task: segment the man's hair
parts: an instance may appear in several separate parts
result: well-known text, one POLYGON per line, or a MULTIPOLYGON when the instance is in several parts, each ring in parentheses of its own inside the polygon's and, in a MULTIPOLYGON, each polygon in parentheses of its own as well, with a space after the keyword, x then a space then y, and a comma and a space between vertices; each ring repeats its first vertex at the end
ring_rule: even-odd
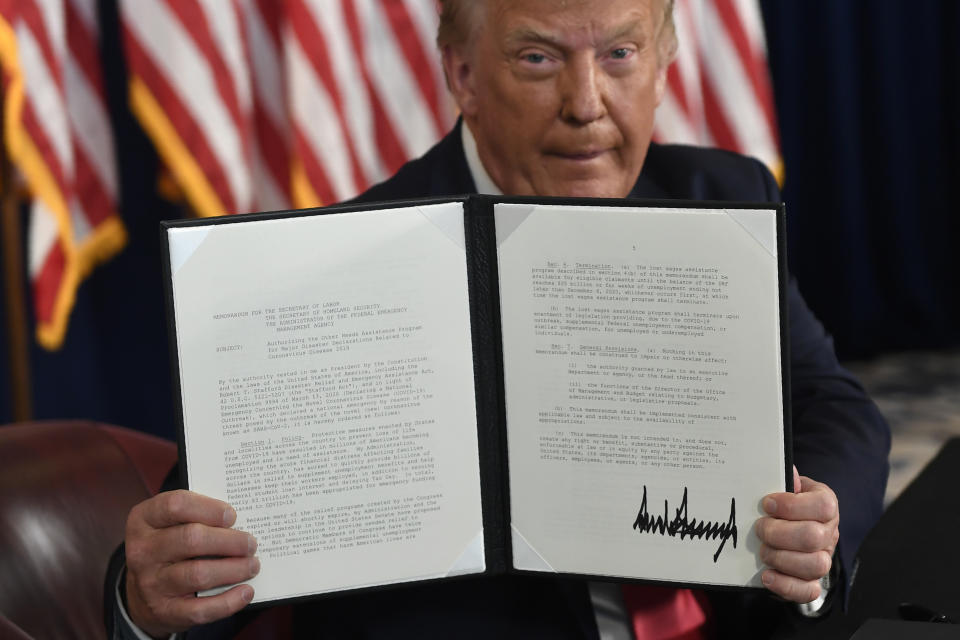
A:
MULTIPOLYGON (((437 46, 442 51, 447 45, 459 45, 469 41, 481 20, 477 13, 484 5, 485 0, 438 0, 440 17, 437 38, 437 46)), ((661 66, 667 66, 672 62, 676 54, 678 44, 673 16, 674 0, 658 0, 661 4, 663 13, 657 36, 658 60, 661 66)))

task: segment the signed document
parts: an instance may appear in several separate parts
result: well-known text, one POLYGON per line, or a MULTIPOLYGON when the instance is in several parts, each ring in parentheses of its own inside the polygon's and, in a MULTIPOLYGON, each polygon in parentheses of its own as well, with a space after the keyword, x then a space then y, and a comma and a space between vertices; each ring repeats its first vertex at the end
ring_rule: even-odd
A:
POLYGON ((577 574, 592 573, 618 577, 654 576, 663 581, 760 586, 757 542, 752 525, 761 514, 760 498, 767 493, 784 490, 784 443, 776 218, 765 210, 602 207, 559 205, 496 204, 513 558, 516 568, 577 574))
POLYGON ((238 513, 237 527, 258 537, 261 565, 254 602, 276 601, 461 576, 544 572, 601 579, 760 587, 754 524, 762 495, 785 489, 790 465, 788 412, 784 409, 782 209, 776 205, 704 205, 469 196, 165 223, 163 237, 175 385, 179 392, 181 464, 189 489, 227 501, 238 513))

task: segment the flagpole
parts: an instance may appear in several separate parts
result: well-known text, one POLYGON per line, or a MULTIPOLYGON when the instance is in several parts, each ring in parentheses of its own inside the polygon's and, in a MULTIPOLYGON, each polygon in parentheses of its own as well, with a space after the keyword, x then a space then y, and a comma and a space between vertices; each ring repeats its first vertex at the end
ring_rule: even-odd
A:
POLYGON ((0 130, 0 219, 0 239, 2 243, 5 302, 4 307, 7 324, 10 376, 10 390, 12 405, 12 419, 18 422, 32 420, 32 406, 30 381, 29 336, 26 307, 24 267, 20 210, 12 167, 7 155, 0 130))

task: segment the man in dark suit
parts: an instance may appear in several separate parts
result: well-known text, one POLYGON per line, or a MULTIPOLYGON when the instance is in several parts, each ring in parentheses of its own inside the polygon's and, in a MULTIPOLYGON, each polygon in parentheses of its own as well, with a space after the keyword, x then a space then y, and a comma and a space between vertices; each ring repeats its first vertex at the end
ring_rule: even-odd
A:
MULTIPOLYGON (((677 47, 672 24, 672 2, 665 0, 488 0, 484 2, 446 0, 438 40, 450 89, 463 113, 462 123, 432 150, 362 196, 362 201, 476 192, 574 196, 758 200, 777 201, 780 193, 768 172, 755 161, 724 152, 651 145, 653 114, 664 92, 666 69, 677 47)), ((795 461, 807 476, 795 478, 796 493, 768 495, 763 506, 769 515, 755 523, 764 564, 763 582, 773 594, 796 603, 808 603, 824 596, 827 576, 849 576, 855 548, 880 513, 890 436, 885 424, 858 384, 837 364, 830 340, 791 282, 788 289, 791 330, 791 371, 795 461), (844 516, 840 527, 838 496, 844 516)), ((194 591, 244 581, 258 572, 254 541, 246 534, 229 528, 236 516, 226 503, 187 491, 166 492, 133 508, 127 524, 125 579, 118 585, 128 604, 122 613, 118 602, 110 614, 120 634, 124 616, 154 637, 233 615, 252 599, 252 586, 240 585, 212 598, 193 598, 194 591)), ((502 578, 331 600, 314 607, 300 623, 320 626, 335 637, 466 635, 489 636, 596 637, 600 600, 583 585, 548 579, 502 578)), ((700 627, 705 609, 680 592, 647 591, 647 596, 700 612, 682 632, 700 627)), ((736 606, 728 597, 713 616, 730 618, 736 606)), ((613 615, 636 619, 620 602, 613 615)), ((843 593, 842 582, 828 591, 843 593)))

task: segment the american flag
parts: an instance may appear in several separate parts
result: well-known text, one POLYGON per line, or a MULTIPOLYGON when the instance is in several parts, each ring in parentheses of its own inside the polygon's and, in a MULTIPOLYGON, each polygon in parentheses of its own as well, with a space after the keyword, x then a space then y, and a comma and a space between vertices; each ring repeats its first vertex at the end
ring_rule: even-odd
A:
POLYGON ((444 88, 442 73, 433 42, 438 24, 435 0, 121 0, 121 13, 130 79, 130 104, 197 213, 205 216, 333 203, 350 197, 392 174, 404 162, 423 153, 447 131, 456 116, 444 88))
POLYGON ((113 137, 108 114, 100 58, 96 0, 0 0, 0 50, 5 125, 4 136, 7 153, 22 174, 33 198, 30 212, 28 264, 39 343, 48 348, 57 348, 62 343, 78 285, 96 264, 122 249, 127 236, 117 214, 118 184, 113 137))
POLYGON ((679 44, 677 59, 668 71, 667 92, 656 114, 654 137, 657 141, 719 147, 753 156, 761 160, 780 180, 783 174, 767 60, 763 23, 757 0, 676 0, 675 22, 679 44))

